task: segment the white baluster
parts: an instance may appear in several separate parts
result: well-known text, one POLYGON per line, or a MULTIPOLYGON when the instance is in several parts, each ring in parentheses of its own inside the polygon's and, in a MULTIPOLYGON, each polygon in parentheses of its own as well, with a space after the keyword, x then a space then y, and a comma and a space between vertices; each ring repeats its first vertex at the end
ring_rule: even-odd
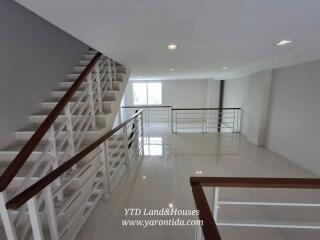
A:
MULTIPOLYGON (((67 123, 66 125, 68 137, 68 143, 71 147, 70 148, 71 150, 70 155, 73 156, 76 154, 75 144, 73 132, 73 125, 72 121, 71 106, 68 102, 65 108, 65 113, 67 120, 66 119, 67 123)), ((76 117, 81 117, 79 116, 78 116, 76 117)))
POLYGON ((27 203, 28 211, 30 219, 33 235, 33 239, 36 240, 42 240, 44 239, 43 234, 42 227, 37 204, 36 197, 34 197, 27 201, 27 203))
POLYGON ((89 86, 88 85, 89 89, 89 99, 90 109, 92 120, 92 128, 95 129, 96 127, 95 112, 94 101, 93 90, 92 77, 91 73, 89 73, 87 79, 89 86))
POLYGON ((217 223, 218 211, 219 207, 218 203, 219 205, 219 188, 217 187, 216 186, 213 190, 213 217, 216 223, 217 223))
POLYGON ((112 77, 112 72, 111 61, 109 57, 107 61, 108 67, 107 65, 108 69, 108 89, 111 90, 113 89, 112 81, 113 75, 112 77))
MULTIPOLYGON (((48 133, 49 148, 50 156, 52 164, 53 169, 54 169, 58 168, 60 164, 59 163, 57 151, 56 141, 55 134, 54 125, 52 125, 49 129, 47 135, 48 133)), ((59 178, 55 181, 55 185, 58 187, 60 187, 62 183, 60 178, 59 178)), ((63 199, 63 192, 59 193, 58 198, 61 202, 63 199)), ((71 134, 72 136, 72 133, 71 134)))
POLYGON ((126 124, 123 128, 123 140, 124 152, 124 156, 125 162, 127 165, 128 167, 130 162, 128 151, 129 146, 128 139, 127 125, 126 124))
POLYGON ((104 155, 106 166, 106 173, 108 189, 108 193, 111 194, 112 190, 111 181, 111 175, 110 162, 109 149, 108 145, 108 141, 106 141, 103 143, 104 149, 104 155))
POLYGON ((97 87, 98 100, 98 104, 99 112, 102 113, 103 111, 102 101, 101 84, 100 72, 99 61, 95 66, 96 77, 97 87))
POLYGON ((4 227, 6 235, 8 240, 16 240, 18 239, 16 234, 13 222, 11 217, 10 216, 9 212, 6 207, 6 203, 7 199, 6 194, 3 192, 1 192, 0 195, 0 213, 1 217, 4 227))
POLYGON ((116 65, 114 61, 112 61, 113 73, 113 81, 116 81, 117 79, 117 69, 116 65))
POLYGON ((141 130, 141 142, 140 142, 142 150, 142 156, 143 158, 145 153, 144 150, 144 129, 143 116, 143 112, 140 113, 141 118, 140 121, 141 127, 140 132, 141 130))
POLYGON ((59 236, 58 227, 56 219, 56 214, 54 206, 53 197, 50 185, 46 187, 45 192, 45 198, 47 214, 48 221, 51 240, 59 240, 59 236))

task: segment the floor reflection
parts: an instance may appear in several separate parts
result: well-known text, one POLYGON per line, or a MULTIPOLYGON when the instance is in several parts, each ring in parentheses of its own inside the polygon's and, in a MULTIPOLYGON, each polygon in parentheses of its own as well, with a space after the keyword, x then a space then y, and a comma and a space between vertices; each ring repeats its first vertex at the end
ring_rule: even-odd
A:
POLYGON ((144 137, 144 152, 145 156, 163 156, 163 141, 162 137, 144 137))

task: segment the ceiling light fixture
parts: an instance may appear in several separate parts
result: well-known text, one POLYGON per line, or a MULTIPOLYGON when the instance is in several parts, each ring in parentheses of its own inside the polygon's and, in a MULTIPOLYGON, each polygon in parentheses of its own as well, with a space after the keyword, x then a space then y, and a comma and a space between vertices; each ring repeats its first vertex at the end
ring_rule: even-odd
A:
POLYGON ((168 46, 168 50, 173 50, 177 49, 177 45, 175 44, 169 44, 168 46))
POLYGON ((174 206, 174 204, 173 203, 169 203, 168 206, 168 207, 172 209, 174 206))
POLYGON ((203 172, 201 171, 196 171, 196 174, 199 175, 203 174, 203 172))
POLYGON ((171 71, 172 71, 176 70, 173 68, 168 69, 171 71))
POLYGON ((146 176, 142 176, 142 179, 146 179, 146 176))
POLYGON ((275 44, 277 46, 284 46, 292 43, 294 41, 290 40, 283 40, 275 44))

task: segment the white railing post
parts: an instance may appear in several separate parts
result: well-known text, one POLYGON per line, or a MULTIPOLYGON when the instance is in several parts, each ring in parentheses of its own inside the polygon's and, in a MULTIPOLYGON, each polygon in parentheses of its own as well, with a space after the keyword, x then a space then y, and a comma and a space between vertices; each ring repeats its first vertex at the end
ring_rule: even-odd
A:
POLYGON ((45 188, 44 190, 45 192, 45 199, 47 214, 47 216, 51 240, 59 240, 59 236, 58 225, 56 219, 56 214, 54 206, 53 197, 50 185, 45 188))
MULTIPOLYGON (((66 126, 68 138, 68 143, 70 147, 71 145, 71 156, 74 156, 76 154, 75 143, 73 133, 73 129, 72 118, 70 102, 65 106, 65 115, 67 119, 66 122, 67 120, 66 126)), ((80 117, 79 115, 78 117, 80 117)))
POLYGON ((215 187, 213 190, 213 217, 216 223, 217 223, 218 213, 219 207, 218 203, 219 205, 219 187, 215 187))
POLYGON ((94 129, 96 128, 95 111, 94 100, 93 91, 92 76, 91 72, 90 72, 87 77, 87 79, 89 86, 89 101, 90 109, 92 120, 92 128, 94 129))
POLYGON ((37 203, 35 195, 34 197, 27 201, 28 212, 29 214, 31 224, 33 235, 33 239, 36 240, 44 240, 43 232, 40 218, 37 203))
POLYGON ((98 104, 99 112, 102 113, 103 111, 102 101, 101 84, 100 71, 99 62, 97 62, 95 66, 95 68, 97 87, 98 100, 98 104))
POLYGON ((125 162, 128 167, 130 162, 128 150, 129 146, 128 137, 127 125, 124 125, 122 129, 123 129, 123 138, 124 154, 125 162))
POLYGON ((7 200, 6 195, 4 192, 0 192, 0 214, 5 232, 8 240, 18 240, 17 237, 14 225, 11 217, 10 216, 9 212, 6 207, 6 202, 7 200))
POLYGON ((140 129, 139 123, 139 119, 138 119, 140 114, 136 116, 135 115, 134 122, 133 139, 131 141, 131 147, 134 143, 135 147, 134 145, 134 153, 136 157, 136 161, 137 160, 140 158, 139 149, 140 148, 139 143, 139 138, 140 132, 139 127, 140 129))
POLYGON ((103 179, 104 191, 103 196, 105 201, 107 199, 109 194, 110 194, 109 190, 108 181, 110 181, 110 175, 108 180, 106 161, 106 150, 105 143, 102 143, 100 146, 100 147, 102 150, 101 154, 100 155, 101 162, 102 166, 103 179))
POLYGON ((105 163, 106 171, 107 183, 108 189, 107 189, 109 194, 111 194, 112 190, 111 181, 111 177, 110 160, 109 151, 108 140, 107 140, 103 143, 105 163))
POLYGON ((114 61, 112 61, 113 75, 113 80, 116 81, 117 79, 117 69, 116 65, 114 61))
MULTIPOLYGON (((49 128, 48 132, 49 150, 53 169, 54 169, 58 168, 60 164, 59 163, 57 152, 56 140, 55 135, 54 125, 53 125, 49 128)), ((56 186, 59 187, 61 186, 61 180, 59 177, 55 182, 56 186)), ((63 199, 63 192, 59 193, 58 198, 61 202, 63 199)), ((72 145, 74 150, 73 139, 71 143, 68 138, 68 143, 72 145)), ((72 136, 72 132, 68 133, 72 136)), ((69 108, 69 112, 70 114, 70 110, 69 108)), ((68 129, 67 131, 69 131, 68 129)), ((68 122, 68 119, 67 120, 68 122)))
POLYGON ((108 76, 108 90, 112 90, 113 89, 113 85, 112 83, 113 79, 112 79, 113 77, 112 72, 111 61, 109 57, 107 60, 108 76))
POLYGON ((141 131, 140 129, 141 133, 141 138, 142 156, 143 158, 145 153, 144 150, 144 125, 143 112, 139 113, 141 114, 140 125, 141 123, 141 131))
POLYGON ((203 110, 202 115, 202 133, 204 133, 205 121, 205 110, 203 110))
POLYGON ((200 225, 196 225, 198 226, 195 226, 195 240, 203 240, 202 230, 200 225))

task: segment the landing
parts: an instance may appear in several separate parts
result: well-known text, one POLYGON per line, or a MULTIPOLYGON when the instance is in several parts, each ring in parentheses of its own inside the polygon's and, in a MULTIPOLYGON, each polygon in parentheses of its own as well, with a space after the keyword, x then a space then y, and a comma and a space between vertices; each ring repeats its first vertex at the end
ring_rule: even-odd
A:
MULTIPOLYGON (((195 133, 171 134, 170 128, 164 125, 154 125, 145 129, 145 160, 136 166, 136 170, 124 179, 108 201, 100 201, 78 235, 77 240, 123 240, 127 239, 148 240, 182 240, 194 239, 195 227, 189 226, 150 226, 146 228, 139 226, 132 227, 122 226, 122 219, 138 219, 137 217, 125 216, 125 208, 158 209, 171 207, 181 209, 195 209, 189 181, 189 176, 228 176, 285 177, 313 177, 310 173, 278 155, 266 149, 256 147, 246 141, 245 137, 238 134, 224 133, 219 135, 214 133, 207 134, 195 133)), ((285 231, 267 228, 227 227, 220 227, 224 239, 298 239, 302 236, 309 236, 301 239, 313 239, 320 231, 310 230, 291 230, 285 231)), ((219 218, 227 220, 238 220, 237 216, 246 221, 251 220, 268 220, 272 217, 277 218, 277 209, 268 212, 269 207, 230 207, 222 208, 219 218)), ((285 191, 273 190, 257 190, 253 191, 245 190, 229 190, 222 193, 222 199, 255 200, 263 196, 265 200, 274 201, 273 196, 282 196, 285 191)), ((309 217, 314 211, 306 210, 296 214, 300 217, 303 212, 309 217)), ((161 219, 161 216, 144 216, 139 219, 161 219)), ((207 195, 211 204, 212 189, 208 189, 207 195)), ((299 194, 298 198, 290 201, 300 201, 303 195, 299 194)), ((180 217, 189 220, 197 217, 180 217)), ((311 194, 304 201, 310 201, 311 194)), ((292 218, 296 217, 291 214, 292 218)))

